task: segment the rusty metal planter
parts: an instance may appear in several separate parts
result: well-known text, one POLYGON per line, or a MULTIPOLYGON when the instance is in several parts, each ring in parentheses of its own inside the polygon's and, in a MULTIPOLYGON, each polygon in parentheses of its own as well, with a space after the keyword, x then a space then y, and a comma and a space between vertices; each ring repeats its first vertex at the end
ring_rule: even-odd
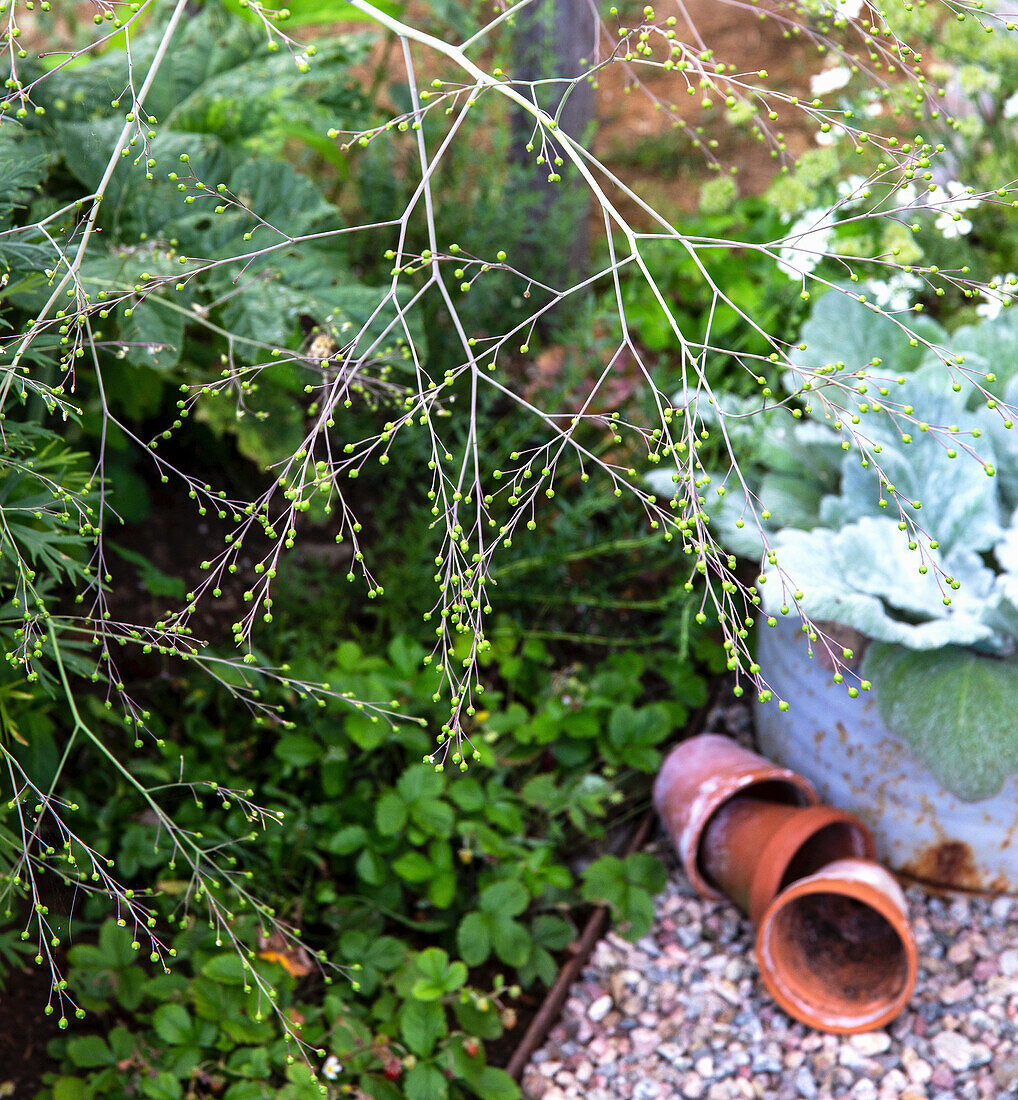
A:
POLYGON ((912 754, 907 745, 883 724, 872 691, 850 699, 844 687, 833 684, 830 672, 807 656, 805 640, 794 624, 782 622, 777 627, 760 630, 757 659, 776 696, 789 700, 790 710, 781 713, 774 702, 756 705, 755 713, 759 747, 768 758, 803 775, 816 786, 824 802, 855 814, 873 831, 880 858, 895 869, 920 880, 946 888, 1018 894, 1018 777, 1009 777, 998 795, 979 802, 965 802, 941 786, 912 754))

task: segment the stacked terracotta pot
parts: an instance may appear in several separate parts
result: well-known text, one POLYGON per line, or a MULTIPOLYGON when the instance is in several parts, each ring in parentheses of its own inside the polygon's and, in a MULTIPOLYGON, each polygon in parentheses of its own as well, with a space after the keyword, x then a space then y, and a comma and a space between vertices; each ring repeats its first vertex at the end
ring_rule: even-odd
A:
POLYGON ((680 743, 667 758, 654 785, 654 804, 675 844, 692 885, 706 898, 730 897, 757 926, 757 956, 763 982, 777 1002, 792 1016, 820 1030, 846 1034, 877 1029, 891 1021, 908 1002, 917 975, 917 951, 903 894, 894 878, 876 861, 873 837, 865 825, 849 814, 821 805, 814 787, 798 773, 779 767, 721 735, 705 734, 680 743))

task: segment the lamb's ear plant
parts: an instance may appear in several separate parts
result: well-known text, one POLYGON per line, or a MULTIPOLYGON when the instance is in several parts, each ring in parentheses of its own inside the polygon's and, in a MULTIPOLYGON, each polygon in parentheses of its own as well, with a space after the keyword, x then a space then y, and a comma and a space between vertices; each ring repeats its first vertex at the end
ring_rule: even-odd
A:
POLYGON ((1010 715, 1015 704, 1015 655, 1018 650, 1018 437, 1010 422, 1018 395, 1018 323, 1012 311, 964 325, 949 336, 928 320, 923 331, 933 344, 949 343, 968 367, 981 373, 989 397, 963 377, 945 387, 940 357, 914 347, 896 330, 857 335, 868 320, 864 307, 831 293, 819 300, 802 332, 807 344, 836 365, 852 352, 880 349, 881 361, 867 379, 873 393, 897 391, 918 422, 912 431, 889 422, 871 427, 866 459, 841 448, 841 433, 814 415, 793 424, 749 421, 757 433, 755 490, 764 499, 786 505, 763 530, 747 528, 740 517, 745 504, 725 498, 714 514, 725 543, 764 562, 763 606, 772 621, 794 613, 824 628, 811 636, 811 644, 830 658, 841 625, 871 641, 864 654, 854 654, 858 671, 841 671, 852 692, 873 683, 882 716, 946 788, 969 800, 995 795, 1018 767, 1010 715), (880 469, 876 486, 865 463, 880 469), (797 585, 791 592, 785 574, 797 585))
MULTIPOLYGON (((22 676, 55 682, 73 720, 53 776, 38 784, 5 746, 22 849, 4 891, 31 896, 30 937, 50 956, 53 940, 32 868, 57 862, 64 877, 110 894, 141 935, 153 918, 68 820, 58 789, 66 755, 83 739, 143 800, 192 874, 186 895, 238 949, 231 917, 241 901, 272 927, 276 918, 199 834, 185 833, 130 767, 130 749, 156 737, 152 719, 120 672, 123 646, 218 675, 265 723, 280 720, 264 693, 273 685, 300 695, 346 691, 291 681, 286 672, 258 667, 257 628, 273 617, 274 581, 312 514, 350 551, 347 579, 370 600, 401 598, 388 590, 353 483, 369 469, 418 460, 417 502, 439 534, 432 604, 419 608, 435 638, 422 663, 448 715, 422 755, 428 767, 463 769, 483 755, 477 737, 500 559, 559 497, 595 478, 612 496, 635 499, 646 531, 674 547, 703 622, 716 617, 737 682, 770 694, 749 653, 749 631, 761 614, 761 588, 743 586, 705 506, 716 489, 743 500, 742 523, 766 531, 767 504, 750 491, 737 439, 742 413, 726 406, 723 390, 733 376, 779 416, 828 422, 883 495, 926 566, 946 585, 953 572, 879 459, 885 435, 923 433, 983 475, 983 442, 922 415, 881 380, 882 347, 841 349, 837 363, 795 336, 746 285, 728 286, 719 257, 748 254, 754 264, 777 264, 802 303, 824 288, 921 353, 942 381, 972 382, 988 423, 1005 421, 990 369, 959 361, 948 337, 915 314, 940 294, 1008 296, 993 274, 931 262, 899 243, 1013 202, 1008 178, 959 190, 932 178, 946 151, 932 131, 943 122, 940 97, 890 11, 826 3, 768 13, 782 27, 853 70, 855 80, 908 98, 909 113, 877 122, 826 92, 807 100, 771 86, 765 70, 744 71, 706 49, 680 10, 605 11, 575 84, 620 64, 636 96, 645 71, 672 73, 676 122, 690 94, 704 115, 682 128, 720 172, 711 130, 733 116, 749 126, 783 169, 792 168, 782 127, 792 118, 843 147, 859 174, 821 210, 805 211, 764 241, 690 233, 631 190, 538 104, 535 85, 512 78, 513 16, 529 2, 502 5, 467 37, 431 35, 396 5, 350 0, 334 9, 389 37, 406 86, 391 112, 364 102, 341 78, 359 50, 345 37, 315 44, 287 23, 292 12, 253 0, 238 6, 150 0, 97 12, 95 37, 63 54, 29 57, 18 21, 45 22, 53 13, 10 0, 0 13, 0 39, 10 66, 0 104, 0 225, 0 425, 86 421, 95 443, 94 468, 80 487, 55 483, 43 513, 86 546, 73 608, 50 600, 25 548, 4 591, 21 617, 7 658, 22 676), (582 180, 602 231, 590 273, 554 286, 485 236, 452 239, 437 215, 442 165, 455 145, 501 123, 507 111, 522 112, 532 127, 526 149, 536 181, 582 180), (116 451, 145 456, 161 482, 229 529, 203 556, 201 581, 154 623, 120 623, 108 595, 121 574, 107 541, 117 526, 116 451), (536 353, 546 328, 602 288, 615 297, 605 349, 577 403, 548 408, 522 390, 518 365, 536 353), (396 143, 414 170, 410 197, 389 212, 355 224, 292 161, 309 149, 343 173, 376 143, 396 143), (211 471, 191 469, 175 443, 195 421, 227 434, 261 467, 260 487, 244 498, 211 471), (236 659, 215 656, 195 634, 198 611, 236 587, 243 609, 233 624, 236 659), (520 309, 502 329, 472 330, 460 304, 497 276, 512 287, 520 309), (678 315, 655 273, 672 252, 698 273, 706 308, 692 321, 678 315), (519 448, 482 449, 478 413, 491 400, 531 425, 519 448), (117 721, 100 727, 75 689, 67 637, 88 645, 89 673, 117 721), (611 380, 623 372, 636 379, 651 419, 629 417, 613 406, 611 380), (633 335, 632 309, 660 317, 654 357, 633 335), (428 352, 428 325, 447 335, 439 357, 428 352), (663 493, 646 488, 646 467, 665 471, 663 493), (894 279, 898 297, 881 299, 865 289, 894 279), (160 397, 175 386, 175 408, 165 414, 160 397), (615 202, 621 194, 638 213, 629 220, 615 202), (725 472, 712 481, 701 452, 725 472)), ((265 817, 251 797, 185 778, 181 786, 244 807, 255 826, 265 817)), ((998 13, 947 2, 941 17, 968 19, 1010 35, 998 13)), ((649 764, 662 722, 641 724, 635 750, 649 764)), ((791 569, 778 565, 765 590, 795 589, 791 569)), ((250 982, 262 983, 261 970, 243 963, 250 982)), ((631 730, 619 724, 619 753, 631 730)))

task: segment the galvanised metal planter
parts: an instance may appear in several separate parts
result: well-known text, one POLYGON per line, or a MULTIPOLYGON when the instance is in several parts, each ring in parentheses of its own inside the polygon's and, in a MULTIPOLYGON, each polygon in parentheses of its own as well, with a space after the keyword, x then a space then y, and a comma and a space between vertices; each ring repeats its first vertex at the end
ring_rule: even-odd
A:
POLYGON ((784 622, 759 632, 757 660, 776 696, 789 700, 791 709, 781 713, 775 703, 756 704, 755 713, 759 748, 771 759, 802 774, 816 786, 824 802, 854 814, 872 829, 881 861, 909 876, 943 888, 1018 894, 1018 777, 1009 777, 998 795, 979 802, 966 802, 944 788, 914 756, 905 742, 883 724, 873 692, 863 692, 854 700, 817 660, 808 658, 806 641, 796 623, 784 622))

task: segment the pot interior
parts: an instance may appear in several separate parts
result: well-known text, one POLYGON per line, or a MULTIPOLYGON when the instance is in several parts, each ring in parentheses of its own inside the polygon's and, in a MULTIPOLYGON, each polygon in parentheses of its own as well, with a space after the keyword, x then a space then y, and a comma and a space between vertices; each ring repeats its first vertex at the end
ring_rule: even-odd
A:
POLYGON ((773 915, 770 931, 771 954, 783 960, 781 983, 790 997, 830 1023, 848 1023, 848 1017, 857 1017, 862 1021, 881 1012, 907 992, 909 969, 906 947, 890 922, 881 913, 861 900, 831 891, 816 891, 793 898, 773 915))

